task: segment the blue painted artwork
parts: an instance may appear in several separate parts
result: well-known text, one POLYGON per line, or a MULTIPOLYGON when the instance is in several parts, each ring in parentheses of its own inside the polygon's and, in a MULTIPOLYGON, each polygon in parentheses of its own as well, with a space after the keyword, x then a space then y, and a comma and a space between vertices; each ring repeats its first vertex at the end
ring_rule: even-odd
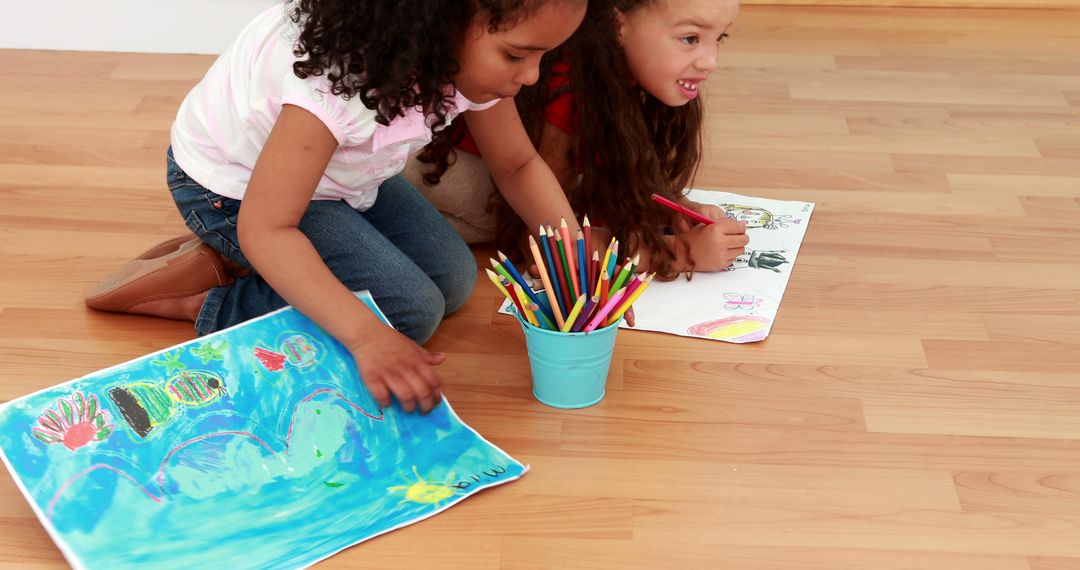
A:
MULTIPOLYGON (((428 415, 404 413, 396 404, 382 410, 364 388, 350 353, 319 327, 289 307, 232 328, 15 400, 0 407, 0 445, 5 463, 49 533, 75 568, 302 568, 367 539, 432 516, 480 490, 519 478, 526 468, 464 424, 445 401, 428 415)), ((368 295, 359 296, 386 321, 368 295)))

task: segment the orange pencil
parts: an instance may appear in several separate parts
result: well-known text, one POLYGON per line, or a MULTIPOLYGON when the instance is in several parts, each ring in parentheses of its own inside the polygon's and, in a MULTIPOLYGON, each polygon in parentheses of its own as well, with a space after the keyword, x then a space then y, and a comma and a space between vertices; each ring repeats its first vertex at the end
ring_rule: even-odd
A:
MULTIPOLYGON (((601 275, 608 273, 609 259, 614 255, 613 251, 616 246, 616 240, 613 236, 608 246, 600 266, 601 275)), ((594 295, 595 296, 600 294, 600 288, 599 277, 594 295)))

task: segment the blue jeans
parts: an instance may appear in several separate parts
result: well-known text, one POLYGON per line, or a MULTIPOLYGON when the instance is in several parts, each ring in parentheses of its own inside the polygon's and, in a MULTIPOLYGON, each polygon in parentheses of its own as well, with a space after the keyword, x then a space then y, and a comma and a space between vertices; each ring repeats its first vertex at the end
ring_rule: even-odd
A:
MULTIPOLYGON (((299 225, 334 275, 352 291, 367 289, 395 328, 421 345, 430 338, 443 317, 462 307, 474 286, 477 269, 473 253, 433 205, 399 175, 382 183, 374 206, 360 213, 343 201, 312 200, 299 225)), ((223 197, 199 185, 176 164, 170 147, 167 156, 167 182, 173 198, 186 224, 197 236, 227 258, 254 271, 251 276, 238 278, 233 285, 211 289, 198 315, 195 328, 199 335, 215 332, 288 305, 257 273, 239 247, 236 223, 241 201, 223 197)))

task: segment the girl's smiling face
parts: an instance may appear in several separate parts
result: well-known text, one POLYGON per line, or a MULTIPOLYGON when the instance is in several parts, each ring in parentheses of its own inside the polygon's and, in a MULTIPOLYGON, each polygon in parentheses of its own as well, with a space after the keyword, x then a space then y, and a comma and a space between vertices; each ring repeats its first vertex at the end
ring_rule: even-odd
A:
POLYGON ((650 94, 669 106, 682 106, 698 96, 699 88, 717 66, 717 53, 726 32, 738 14, 739 0, 656 0, 640 8, 618 14, 621 23, 619 39, 626 56, 633 80, 650 94))
POLYGON ((454 80, 456 89, 472 102, 479 103, 515 96, 523 85, 533 85, 539 79, 539 66, 542 55, 563 43, 580 26, 586 11, 586 2, 570 0, 551 0, 541 7, 535 14, 507 28, 491 33, 488 27, 488 18, 484 13, 477 17, 466 34, 458 59, 460 69, 454 80))

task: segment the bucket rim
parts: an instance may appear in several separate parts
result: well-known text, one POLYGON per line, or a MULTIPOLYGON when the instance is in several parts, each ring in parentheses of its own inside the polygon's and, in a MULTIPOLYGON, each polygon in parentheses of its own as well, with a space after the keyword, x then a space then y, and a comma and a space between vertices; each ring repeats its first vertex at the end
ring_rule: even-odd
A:
POLYGON ((613 328, 618 328, 624 320, 624 316, 621 316, 616 322, 604 327, 585 332, 568 332, 554 331, 535 326, 530 323, 520 315, 515 306, 511 306, 507 309, 518 321, 522 326, 534 332, 539 333, 563 337, 588 336, 606 332, 613 328))

